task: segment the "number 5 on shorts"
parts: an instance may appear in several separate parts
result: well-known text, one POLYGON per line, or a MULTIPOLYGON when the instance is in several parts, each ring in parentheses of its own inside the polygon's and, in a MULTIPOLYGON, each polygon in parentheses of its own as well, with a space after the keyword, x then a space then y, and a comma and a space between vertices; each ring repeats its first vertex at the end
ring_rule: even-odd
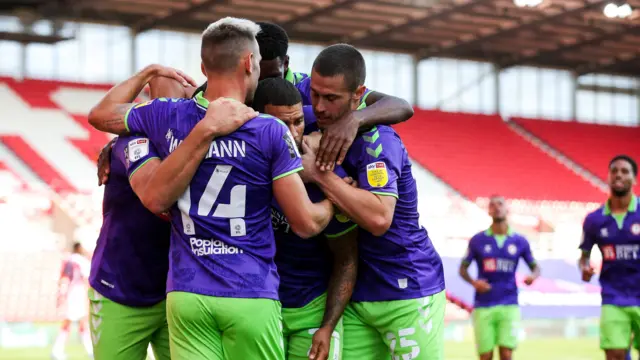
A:
MULTIPOLYGON (((230 219, 231 228, 230 232, 232 236, 244 236, 246 232, 244 220, 246 205, 246 185, 235 185, 230 192, 230 204, 218 204, 212 216, 217 217, 230 219)), ((233 168, 231 165, 217 165, 214 170, 197 204, 197 214, 200 216, 208 216, 212 210, 221 190, 233 168)), ((183 230, 186 235, 195 235, 195 228, 194 223, 189 214, 192 206, 191 199, 191 184, 178 201, 178 207, 181 212, 183 226, 183 230)))

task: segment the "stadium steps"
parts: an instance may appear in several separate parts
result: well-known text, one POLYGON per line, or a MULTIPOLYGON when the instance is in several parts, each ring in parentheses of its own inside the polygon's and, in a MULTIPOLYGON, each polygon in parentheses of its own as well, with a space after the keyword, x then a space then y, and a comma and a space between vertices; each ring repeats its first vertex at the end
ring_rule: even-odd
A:
POLYGON ((557 161, 571 170, 577 175, 581 177, 606 194, 608 191, 608 186, 604 181, 593 174, 559 151, 543 141, 516 122, 510 119, 507 123, 511 129, 546 153, 557 161))
MULTIPOLYGON (((605 191, 609 192, 606 183, 608 175, 608 163, 612 157, 621 154, 626 154, 636 159, 640 159, 640 128, 608 125, 521 118, 512 118, 513 122, 554 149, 563 154, 578 166, 600 180, 605 186, 605 191)), ((634 189, 636 194, 640 193, 640 183, 634 189)))
POLYGON ((403 139, 411 157, 421 165, 469 199, 486 198, 497 192, 510 199, 574 201, 587 202, 602 200, 602 192, 585 180, 516 133, 497 115, 484 115, 416 109, 413 120, 394 126, 403 139))

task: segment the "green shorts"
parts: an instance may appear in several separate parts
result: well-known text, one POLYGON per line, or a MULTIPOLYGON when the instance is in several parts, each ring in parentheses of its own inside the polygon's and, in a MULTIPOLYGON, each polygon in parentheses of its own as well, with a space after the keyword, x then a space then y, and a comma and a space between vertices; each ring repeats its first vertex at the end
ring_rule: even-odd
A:
POLYGON ((520 327, 520 309, 518 305, 498 305, 498 306, 478 308, 474 309, 472 314, 477 352, 481 354, 492 352, 496 346, 511 349, 516 349, 518 342, 518 338, 520 327))
POLYGON ((628 349, 631 345, 631 337, 633 333, 634 341, 635 348, 640 350, 640 307, 622 307, 611 305, 603 305, 601 310, 600 329, 600 347, 604 350, 609 350, 628 349))
POLYGON ((90 288, 89 292, 90 306, 90 326, 95 360, 144 360, 147 356, 147 347, 151 345, 157 360, 170 360, 169 341, 169 335, 166 316, 166 308, 165 301, 149 307, 131 307, 119 304, 104 297, 95 290, 90 288))
POLYGON ((417 299, 377 302, 354 302, 349 304, 344 314, 344 333, 343 356, 344 360, 379 360, 402 359, 427 360, 444 360, 444 318, 446 302, 446 296, 444 291, 437 294, 417 299))
MULTIPOLYGON (((282 313, 284 333, 284 339, 286 359, 291 360, 307 360, 312 343, 313 336, 321 325, 324 315, 326 304, 326 292, 301 308, 283 308, 282 313)), ((343 326, 341 320, 337 325, 332 335, 331 346, 329 353, 329 360, 342 360, 342 346, 343 326)))
POLYGON ((170 333, 171 360, 236 360, 243 359, 284 360, 284 351, 281 306, 279 302, 271 299, 247 298, 231 298, 215 297, 183 292, 170 292, 167 296, 167 317, 170 333))

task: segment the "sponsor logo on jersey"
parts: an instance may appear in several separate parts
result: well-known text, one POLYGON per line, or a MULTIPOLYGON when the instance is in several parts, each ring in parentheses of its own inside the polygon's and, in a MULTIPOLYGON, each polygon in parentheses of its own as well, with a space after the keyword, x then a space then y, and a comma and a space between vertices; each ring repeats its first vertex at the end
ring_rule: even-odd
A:
POLYGON ((631 233, 634 235, 640 235, 640 223, 634 223, 631 227, 631 233))
POLYGON ((604 261, 627 260, 635 260, 640 259, 640 245, 636 244, 625 244, 621 245, 605 245, 601 247, 602 256, 604 261))
POLYGON ((148 155, 149 153, 149 140, 146 138, 139 138, 141 139, 136 139, 129 141, 127 148, 128 148, 128 160, 131 162, 135 162, 148 155))
POLYGON ((222 241, 218 240, 200 239, 194 237, 190 237, 190 245, 193 253, 197 256, 224 255, 231 255, 242 254, 243 250, 236 247, 228 245, 222 241))
POLYGON ((375 162, 367 165, 366 167, 367 175, 367 179, 370 186, 375 187, 384 187, 388 182, 388 174, 385 162, 375 162))
POLYGON ((483 262, 483 268, 484 272, 495 272, 496 270, 496 259, 492 258, 488 258, 490 259, 484 259, 483 262))
POLYGON ((516 262, 512 261, 514 260, 499 258, 488 258, 483 260, 483 268, 484 272, 505 272, 510 273, 515 271, 516 262))

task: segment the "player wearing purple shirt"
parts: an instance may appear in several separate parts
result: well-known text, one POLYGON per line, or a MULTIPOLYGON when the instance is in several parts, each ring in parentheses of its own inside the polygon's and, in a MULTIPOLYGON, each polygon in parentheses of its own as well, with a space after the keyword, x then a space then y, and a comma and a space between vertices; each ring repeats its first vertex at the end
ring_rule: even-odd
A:
POLYGON ((169 359, 169 337, 166 319, 165 295, 168 260, 170 225, 168 221, 155 215, 145 208, 131 188, 128 177, 124 152, 128 144, 127 139, 117 138, 113 143, 110 181, 106 183, 103 202, 103 223, 92 260, 90 277, 91 325, 95 359, 126 359, 141 360, 145 359, 148 345, 151 344, 157 359, 169 359))
MULTIPOLYGON (((272 222, 277 248, 275 261, 280 275, 279 295, 283 306, 282 314, 285 344, 285 356, 287 360, 325 359, 329 356, 336 360, 342 359, 342 314, 351 297, 357 274, 357 226, 338 213, 323 231, 322 235, 304 240, 290 230, 289 222, 276 201, 272 208, 272 222)), ((298 148, 301 146, 306 122, 313 122, 313 115, 304 113, 299 92, 293 85, 282 79, 270 78, 260 82, 252 104, 254 109, 277 117, 287 124, 298 148)), ((325 196, 317 186, 310 184, 304 184, 311 200, 315 202, 323 200, 325 196)), ((341 178, 346 176, 344 170, 338 166, 335 171, 341 178)))
POLYGON ((579 264, 583 280, 589 282, 594 273, 590 263, 590 253, 595 244, 602 254, 602 266, 599 279, 602 293, 602 309, 600 327, 600 346, 605 352, 607 360, 624 360, 631 345, 631 337, 635 337, 635 347, 640 350, 640 285, 640 223, 639 199, 632 192, 638 173, 637 163, 628 156, 622 155, 612 159, 609 165, 608 181, 610 188, 610 197, 603 206, 587 215, 583 224, 583 239, 580 247, 582 254, 579 264))
POLYGON ((525 279, 525 284, 530 285, 540 276, 540 270, 533 257, 527 239, 511 230, 507 222, 507 208, 504 197, 499 196, 492 196, 489 205, 489 214, 494 221, 488 230, 477 234, 470 240, 467 251, 459 270, 461 277, 476 289, 473 318, 477 349, 480 360, 492 360, 495 347, 499 347, 499 359, 504 360, 510 360, 518 342, 520 311, 518 304, 518 289, 515 276, 518 263, 521 258, 525 261, 533 273, 525 279), (469 265, 475 261, 478 268, 478 280, 472 279, 468 272, 469 265))
POLYGON ((172 359, 233 359, 248 358, 283 359, 281 319, 277 291, 278 277, 273 260, 275 247, 270 217, 270 204, 274 195, 289 221, 292 230, 302 237, 314 236, 326 226, 333 215, 332 204, 326 200, 312 204, 296 171, 302 170, 298 151, 286 126, 277 119, 247 111, 242 103, 251 101, 257 84, 260 57, 255 36, 260 28, 250 20, 225 18, 213 24, 203 33, 202 48, 203 69, 210 84, 205 93, 193 100, 175 99, 160 99, 140 105, 118 105, 116 93, 132 94, 139 90, 145 74, 137 75, 114 88, 92 111, 89 118, 93 125, 112 132, 140 132, 148 137, 162 161, 154 157, 152 147, 130 141, 129 153, 137 158, 130 162, 132 187, 145 206, 155 213, 171 208, 172 226, 167 304, 172 359), (235 132, 213 139, 214 135, 237 124, 232 115, 242 122, 252 119, 235 132), (207 99, 219 99, 210 103, 207 99))
MULTIPOLYGON (((316 135, 303 141, 305 173, 319 185, 329 199, 360 227, 358 242, 359 262, 358 278, 352 299, 344 314, 344 359, 372 360, 398 358, 425 359, 443 359, 443 333, 446 298, 442 263, 424 228, 419 225, 416 184, 412 174, 407 152, 400 138, 389 126, 376 126, 357 137, 346 157, 343 167, 359 184, 359 189, 350 187, 333 173, 318 171, 314 150, 319 140, 316 135)), ((358 107, 365 90, 363 85, 366 75, 364 59, 356 49, 348 45, 340 44, 325 48, 315 60, 312 71, 310 89, 314 112, 321 129, 358 107)))

